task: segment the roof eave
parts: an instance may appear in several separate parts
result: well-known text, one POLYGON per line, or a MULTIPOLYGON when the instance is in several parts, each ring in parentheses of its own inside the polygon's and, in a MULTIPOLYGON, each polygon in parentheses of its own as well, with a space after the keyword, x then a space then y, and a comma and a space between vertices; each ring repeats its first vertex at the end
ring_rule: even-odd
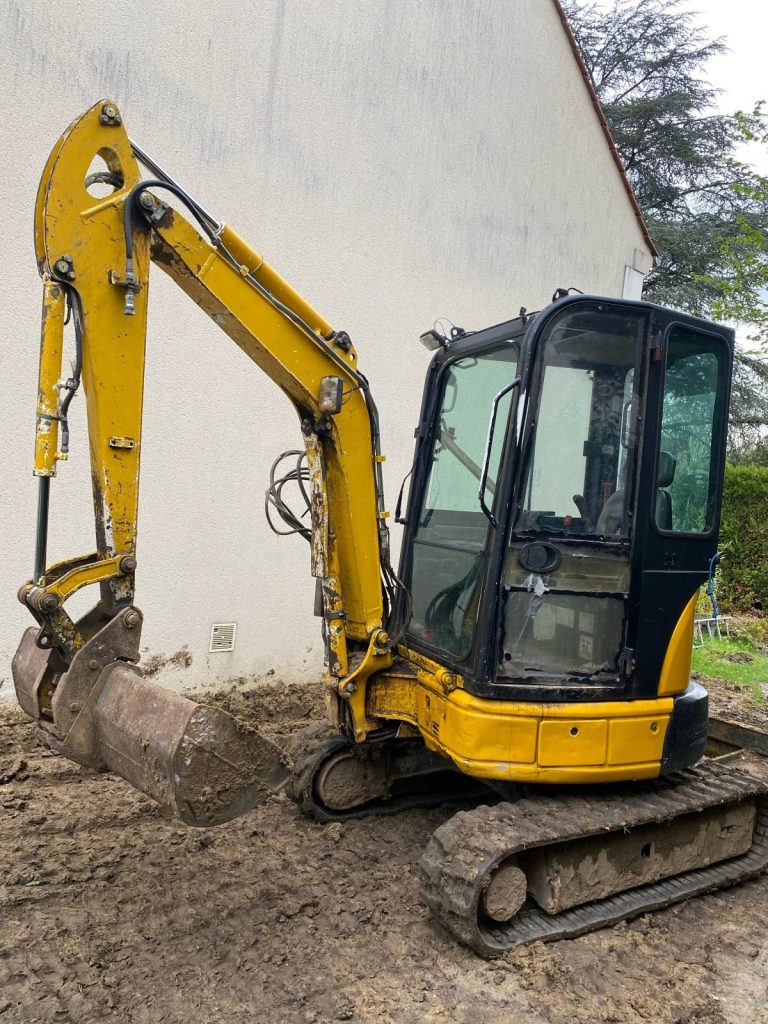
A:
POLYGON ((608 144, 614 162, 619 172, 629 199, 645 240, 653 257, 657 256, 658 252, 652 240, 642 213, 609 128, 599 100, 589 75, 578 45, 559 0, 553 0, 555 8, 562 23, 568 40, 576 60, 604 135, 608 144))

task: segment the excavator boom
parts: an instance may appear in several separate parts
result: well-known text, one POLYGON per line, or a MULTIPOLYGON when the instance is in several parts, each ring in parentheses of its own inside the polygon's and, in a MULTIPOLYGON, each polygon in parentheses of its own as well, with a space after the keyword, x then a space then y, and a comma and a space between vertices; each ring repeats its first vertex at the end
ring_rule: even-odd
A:
POLYGON ((35 219, 35 246, 44 292, 34 473, 40 480, 35 573, 19 594, 40 625, 27 631, 13 665, 19 703, 39 722, 49 741, 83 764, 108 766, 195 823, 206 824, 244 809, 244 791, 255 797, 280 781, 279 756, 263 739, 256 743, 221 712, 203 709, 142 679, 137 666, 142 614, 133 606, 137 553, 137 526, 148 286, 151 263, 165 271, 285 393, 299 415, 308 466, 313 574, 320 583, 330 696, 355 686, 355 676, 391 663, 391 645, 384 624, 393 607, 392 580, 382 498, 377 413, 348 335, 336 331, 229 226, 217 222, 129 139, 116 104, 103 100, 74 122, 55 145, 39 187, 35 219), (67 409, 81 379, 85 391, 96 531, 96 551, 49 566, 46 561, 49 486, 57 465, 69 452, 67 409), (99 583, 101 599, 85 617, 74 622, 65 609, 65 601, 83 586, 99 583), (76 356, 71 378, 61 384, 64 328, 67 308, 75 324, 76 356), (194 812, 195 794, 220 777, 231 760, 239 767, 214 785, 222 807, 194 812), (178 763, 190 761, 189 750, 206 751, 195 767, 180 773, 178 763), (136 153, 150 166, 154 176, 142 184, 136 153), (112 193, 98 199, 88 191, 93 184, 109 185, 112 193), (87 177, 96 156, 105 163, 108 171, 87 177))

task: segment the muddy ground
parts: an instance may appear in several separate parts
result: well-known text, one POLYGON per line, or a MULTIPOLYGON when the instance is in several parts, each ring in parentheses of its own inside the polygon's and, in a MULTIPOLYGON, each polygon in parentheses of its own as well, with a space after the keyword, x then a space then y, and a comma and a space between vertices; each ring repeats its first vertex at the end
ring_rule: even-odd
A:
POLYGON ((762 700, 758 701, 750 689, 744 685, 724 679, 707 678, 702 680, 709 692, 710 704, 710 714, 731 722, 739 723, 768 733, 768 683, 761 683, 759 687, 762 694, 762 700))
MULTIPOLYGON (((56 1021, 88 1024, 112 1020, 132 1024, 279 1024, 335 1022, 490 1024, 602 1022, 669 1024, 760 1024, 768 1021, 768 877, 575 940, 529 947, 491 964, 478 959, 433 926, 418 896, 416 868, 428 835, 449 815, 449 809, 365 819, 326 827, 306 821, 283 796, 231 823, 207 832, 194 831, 161 817, 153 805, 118 779, 77 768, 35 745, 31 727, 13 704, 0 708, 0 1022, 56 1021)), ((315 690, 278 684, 220 698, 230 710, 262 726, 279 744, 320 712, 315 690)), ((745 763, 760 771, 756 756, 745 763)))

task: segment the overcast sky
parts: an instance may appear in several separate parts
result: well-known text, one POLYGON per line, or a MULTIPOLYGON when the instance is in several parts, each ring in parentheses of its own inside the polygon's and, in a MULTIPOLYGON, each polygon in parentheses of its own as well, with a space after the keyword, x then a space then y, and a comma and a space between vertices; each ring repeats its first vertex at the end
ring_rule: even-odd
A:
MULTIPOLYGON (((768 44, 768 2, 764 0, 685 0, 684 6, 692 11, 699 11, 699 22, 708 27, 710 36, 714 38, 724 36, 731 52, 712 61, 709 67, 709 76, 713 85, 722 90, 720 106, 723 111, 730 112, 740 109, 749 110, 759 99, 765 99, 768 107, 768 62, 765 57, 768 44)), ((763 174, 768 174, 768 151, 765 147, 753 146, 743 156, 751 161, 763 174)))

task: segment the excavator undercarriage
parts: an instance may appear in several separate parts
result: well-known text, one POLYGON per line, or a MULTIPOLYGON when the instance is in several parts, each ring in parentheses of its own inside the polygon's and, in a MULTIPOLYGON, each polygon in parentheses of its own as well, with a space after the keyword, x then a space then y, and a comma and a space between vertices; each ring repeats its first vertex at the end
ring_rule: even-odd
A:
POLYGON ((301 731, 288 749, 292 770, 287 792, 304 813, 322 822, 443 805, 472 804, 449 818, 431 837, 420 863, 421 893, 437 921, 452 935, 484 957, 493 958, 520 944, 574 937, 758 875, 768 867, 768 782, 713 761, 650 782, 594 787, 487 786, 482 789, 433 754, 431 760, 409 740, 374 741, 361 747, 352 745, 323 722, 301 731))
POLYGON ((460 940, 485 957, 496 957, 518 944, 572 937, 755 876, 768 866, 768 787, 748 775, 722 766, 703 764, 658 781, 610 788, 597 794, 560 793, 459 813, 435 831, 421 860, 421 892, 438 921, 460 940))

